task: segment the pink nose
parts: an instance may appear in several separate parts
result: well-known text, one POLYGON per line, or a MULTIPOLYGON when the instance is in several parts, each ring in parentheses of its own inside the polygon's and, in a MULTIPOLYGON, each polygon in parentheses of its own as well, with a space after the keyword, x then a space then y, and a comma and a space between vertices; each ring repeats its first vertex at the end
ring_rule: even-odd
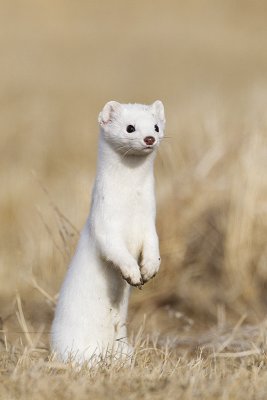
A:
POLYGON ((144 141, 146 145, 153 145, 155 141, 155 138, 152 136, 148 136, 144 138, 144 141))

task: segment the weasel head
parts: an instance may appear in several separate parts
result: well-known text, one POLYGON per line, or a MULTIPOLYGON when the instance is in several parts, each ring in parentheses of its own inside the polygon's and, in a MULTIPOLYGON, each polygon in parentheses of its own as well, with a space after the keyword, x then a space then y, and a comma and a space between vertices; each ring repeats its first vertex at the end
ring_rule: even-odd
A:
POLYGON ((164 135, 165 122, 164 107, 161 101, 157 100, 152 105, 132 104, 121 104, 115 101, 109 101, 104 107, 100 114, 98 120, 101 127, 101 134, 106 141, 113 147, 115 151, 124 155, 146 155, 156 150, 160 143, 164 135))

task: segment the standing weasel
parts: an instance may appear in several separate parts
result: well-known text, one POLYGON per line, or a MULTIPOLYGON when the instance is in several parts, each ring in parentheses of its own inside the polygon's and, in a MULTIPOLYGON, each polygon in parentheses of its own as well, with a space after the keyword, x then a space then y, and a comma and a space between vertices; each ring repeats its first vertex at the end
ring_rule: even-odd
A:
POLYGON ((104 107, 99 116, 100 131, 97 170, 89 217, 82 231, 78 245, 61 289, 52 327, 52 348, 61 360, 66 361, 70 359, 78 362, 98 360, 105 355, 129 355, 132 351, 127 341, 126 322, 130 285, 139 287, 156 275, 160 264, 158 240, 155 225, 156 208, 155 203, 153 166, 157 149, 164 134, 165 120, 163 103, 158 100, 151 105, 126 104, 110 101, 104 107))

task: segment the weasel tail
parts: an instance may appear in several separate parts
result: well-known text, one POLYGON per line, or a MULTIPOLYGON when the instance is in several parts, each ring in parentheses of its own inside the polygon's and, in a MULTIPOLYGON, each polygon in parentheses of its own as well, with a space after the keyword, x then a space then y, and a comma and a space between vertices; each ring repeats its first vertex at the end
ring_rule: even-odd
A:
POLYGON ((153 166, 157 149, 164 134, 165 123, 164 108, 161 101, 156 101, 152 105, 126 104, 110 101, 104 107, 99 116, 100 131, 97 169, 89 217, 81 233, 77 248, 69 267, 60 292, 53 323, 51 337, 52 349, 61 361, 73 361, 80 364, 86 361, 92 365, 106 357, 118 358, 123 357, 131 358, 132 350, 127 338, 126 323, 130 286, 140 287, 156 275, 159 269, 160 261, 158 238, 155 226, 156 208, 155 203, 153 166))

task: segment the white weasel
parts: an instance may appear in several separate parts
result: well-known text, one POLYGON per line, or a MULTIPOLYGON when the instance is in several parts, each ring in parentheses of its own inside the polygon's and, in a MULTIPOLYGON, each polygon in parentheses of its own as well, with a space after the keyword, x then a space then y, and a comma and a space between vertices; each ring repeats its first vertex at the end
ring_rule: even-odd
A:
POLYGON ((157 148, 164 134, 165 120, 163 103, 158 100, 151 105, 126 104, 110 101, 104 107, 99 116, 100 131, 97 170, 89 217, 81 234, 78 246, 61 289, 52 327, 52 348, 62 361, 73 360, 79 363, 86 361, 92 362, 108 354, 114 356, 132 353, 127 340, 126 322, 130 285, 139 287, 156 275, 160 262, 158 239, 155 226, 156 209, 155 204, 153 166, 157 148))

